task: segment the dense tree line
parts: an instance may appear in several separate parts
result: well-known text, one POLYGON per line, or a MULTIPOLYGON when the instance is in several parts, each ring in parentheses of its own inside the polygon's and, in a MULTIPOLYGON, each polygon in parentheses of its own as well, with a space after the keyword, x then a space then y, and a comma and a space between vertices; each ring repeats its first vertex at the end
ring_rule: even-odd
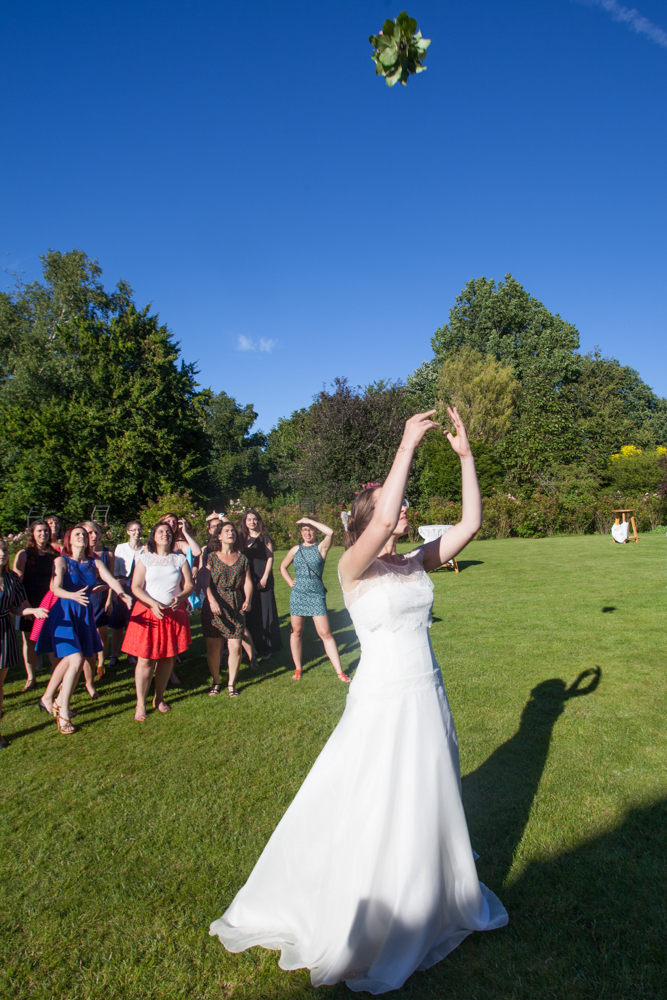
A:
MULTIPOLYGON (((404 381, 356 387, 340 376, 315 397, 311 405, 281 419, 267 436, 252 430, 258 417, 252 405, 199 386, 196 366, 182 362, 177 341, 157 317, 136 306, 131 288, 123 281, 110 293, 103 289, 100 266, 78 250, 65 254, 51 251, 43 257, 43 279, 0 296, 0 523, 5 530, 20 527, 31 504, 41 504, 69 519, 88 515, 96 502, 109 503, 117 520, 160 496, 186 490, 201 503, 220 505, 250 489, 269 498, 346 504, 363 482, 381 480, 387 473, 407 416, 416 410, 456 403, 469 427, 483 491, 488 494, 502 485, 539 490, 565 484, 657 487, 665 476, 657 446, 667 445, 667 401, 658 398, 634 370, 598 353, 580 355, 578 330, 531 296, 510 274, 500 284, 482 277, 468 283, 432 340, 433 356, 404 381)), ((408 487, 411 499, 457 498, 461 490, 458 464, 442 435, 427 437, 408 487)))

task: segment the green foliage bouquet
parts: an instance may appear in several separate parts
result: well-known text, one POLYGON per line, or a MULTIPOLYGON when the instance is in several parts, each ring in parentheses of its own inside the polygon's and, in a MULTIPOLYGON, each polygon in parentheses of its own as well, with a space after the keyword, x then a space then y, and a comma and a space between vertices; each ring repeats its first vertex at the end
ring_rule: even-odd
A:
POLYGON ((405 86, 410 75, 420 73, 426 69, 423 63, 430 40, 422 38, 421 32, 417 30, 417 21, 409 17, 404 10, 395 20, 386 19, 380 34, 368 37, 375 51, 372 57, 376 64, 376 75, 385 76, 387 86, 391 86, 398 82, 405 86))

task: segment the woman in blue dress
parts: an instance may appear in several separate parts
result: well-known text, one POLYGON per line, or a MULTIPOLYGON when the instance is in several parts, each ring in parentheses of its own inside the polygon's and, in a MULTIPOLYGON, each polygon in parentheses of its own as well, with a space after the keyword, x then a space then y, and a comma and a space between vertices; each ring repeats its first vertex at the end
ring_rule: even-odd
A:
POLYGON ((333 665, 340 680, 349 684, 349 679, 343 672, 335 640, 330 630, 322 575, 327 554, 333 541, 333 529, 308 517, 304 517, 297 521, 301 528, 302 543, 291 548, 280 566, 280 573, 291 588, 290 601, 291 626, 290 647, 295 666, 294 681, 302 678, 302 635, 306 617, 312 617, 317 633, 322 640, 327 654, 333 665), (288 567, 294 563, 295 580, 288 571, 288 567), (318 545, 317 540, 318 531, 324 534, 324 538, 318 545))
POLYGON ((37 653, 53 651, 59 659, 45 692, 38 703, 40 708, 56 716, 59 732, 70 735, 75 730, 71 724, 69 702, 80 676, 84 660, 95 655, 102 649, 102 643, 96 627, 91 599, 92 589, 102 580, 130 607, 131 600, 103 562, 92 553, 88 532, 82 523, 66 531, 61 555, 55 561, 51 591, 59 599, 53 607, 37 642, 37 653), (61 689, 57 702, 55 696, 59 685, 61 689))

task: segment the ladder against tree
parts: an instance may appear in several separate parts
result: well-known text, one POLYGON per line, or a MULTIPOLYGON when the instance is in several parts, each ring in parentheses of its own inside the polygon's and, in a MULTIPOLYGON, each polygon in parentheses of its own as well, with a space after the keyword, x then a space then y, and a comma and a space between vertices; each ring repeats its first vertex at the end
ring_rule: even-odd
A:
POLYGON ((38 504, 36 505, 32 505, 28 513, 27 517, 26 530, 29 530, 31 524, 35 521, 43 519, 46 511, 46 507, 38 504))
POLYGON ((629 535, 626 541, 635 540, 633 541, 638 542, 638 535, 634 513, 634 509, 621 509, 612 511, 615 516, 615 524, 618 525, 622 523, 622 519, 627 520, 626 515, 631 515, 629 519, 632 526, 634 536, 632 539, 629 535))
POLYGON ((107 528, 108 525, 108 516, 110 508, 109 504, 101 504, 96 503, 93 508, 91 515, 90 520, 100 524, 107 528))

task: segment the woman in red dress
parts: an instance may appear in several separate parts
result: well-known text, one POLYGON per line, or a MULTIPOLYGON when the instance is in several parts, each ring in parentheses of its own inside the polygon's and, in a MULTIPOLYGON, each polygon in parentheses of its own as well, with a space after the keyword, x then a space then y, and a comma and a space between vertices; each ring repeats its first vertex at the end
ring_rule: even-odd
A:
POLYGON ((174 534, 169 524, 160 521, 150 532, 145 549, 138 555, 132 580, 132 592, 137 601, 133 609, 122 646, 122 651, 136 657, 135 680, 137 696, 136 721, 146 721, 146 700, 152 677, 155 671, 155 695, 152 706, 164 714, 170 710, 164 699, 164 693, 177 655, 185 651, 191 643, 190 627, 184 603, 194 588, 190 570, 185 554, 174 550, 174 534))

